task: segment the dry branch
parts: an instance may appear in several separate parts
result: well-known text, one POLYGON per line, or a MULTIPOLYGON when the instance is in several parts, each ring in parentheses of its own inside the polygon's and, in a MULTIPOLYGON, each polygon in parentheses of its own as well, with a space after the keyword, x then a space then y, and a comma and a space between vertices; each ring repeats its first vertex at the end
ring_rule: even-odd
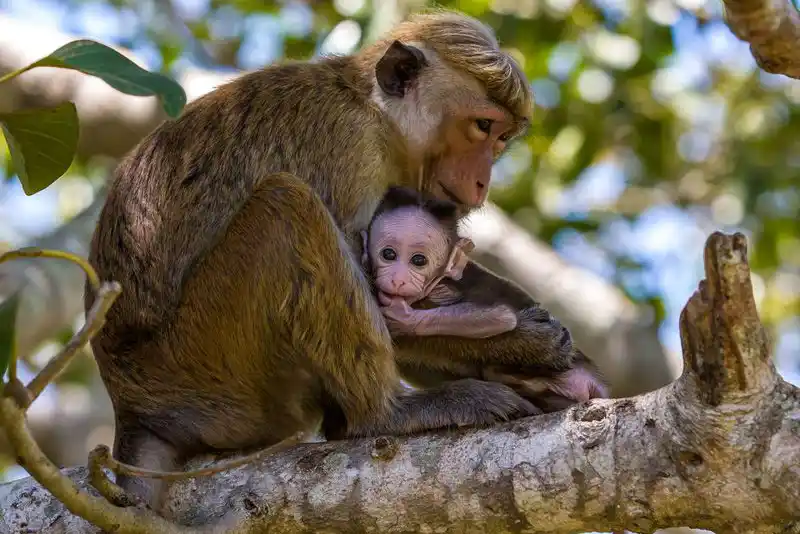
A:
POLYGON ((759 67, 770 73, 781 74, 800 80, 800 13, 790 0, 723 0, 726 11, 726 22, 735 35, 750 44, 750 49, 759 67))
MULTIPOLYGON (((651 531, 664 527, 683 525, 723 532, 795 532, 800 526, 800 391, 778 377, 770 358, 769 344, 754 303, 743 235, 709 237, 705 250, 706 276, 680 316, 685 370, 677 381, 655 392, 629 399, 593 401, 558 414, 529 418, 486 429, 471 429, 402 438, 386 438, 301 445, 262 462, 205 479, 190 480, 173 485, 169 498, 170 511, 182 524, 236 527, 235 532, 385 532, 512 532, 651 531)), ((0 487, 1 532, 20 532, 24 525, 41 533, 97 531, 64 511, 58 502, 29 479, 0 487)), ((85 469, 72 469, 69 474, 81 487, 87 487, 85 469)), ((188 468, 199 468, 213 462, 197 458, 188 468)))

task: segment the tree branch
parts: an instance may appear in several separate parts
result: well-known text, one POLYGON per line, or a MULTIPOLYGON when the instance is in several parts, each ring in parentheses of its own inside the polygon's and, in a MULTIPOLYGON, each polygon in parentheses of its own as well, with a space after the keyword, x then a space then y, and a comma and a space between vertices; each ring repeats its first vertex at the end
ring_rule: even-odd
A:
POLYGON ((800 80, 800 13, 790 0, 723 0, 726 10, 726 22, 735 35, 750 44, 750 49, 758 65, 767 72, 785 75, 800 80))
MULTIPOLYGON (((631 399, 593 401, 559 413, 529 418, 485 429, 469 429, 403 438, 393 437, 301 445, 258 463, 219 475, 176 483, 169 492, 168 511, 187 526, 222 525, 239 531, 280 533, 303 532, 513 532, 648 531, 679 524, 725 532, 791 532, 800 527, 800 391, 778 377, 770 358, 768 341, 754 304, 744 236, 714 233, 705 248, 706 277, 680 316, 685 370, 677 381, 655 392, 631 399)), ((67 513, 55 499, 29 479, 0 487, 0 507, 7 532, 19 532, 25 527, 41 532, 98 532, 67 513)), ((85 469, 72 469, 68 474, 82 487, 87 487, 85 469)), ((187 468, 203 467, 219 460, 195 459, 187 468)))

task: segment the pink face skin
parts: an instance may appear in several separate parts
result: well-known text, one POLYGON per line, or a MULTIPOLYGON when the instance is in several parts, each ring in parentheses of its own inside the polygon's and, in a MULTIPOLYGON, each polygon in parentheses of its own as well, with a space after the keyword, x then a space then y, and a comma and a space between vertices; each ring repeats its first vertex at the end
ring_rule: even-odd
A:
POLYGON ((373 223, 368 238, 367 253, 371 259, 374 270, 373 274, 378 290, 388 297, 400 297, 410 303, 424 297, 427 283, 441 274, 448 262, 451 246, 449 237, 438 221, 430 214, 418 207, 410 206, 390 211, 379 216, 373 223))

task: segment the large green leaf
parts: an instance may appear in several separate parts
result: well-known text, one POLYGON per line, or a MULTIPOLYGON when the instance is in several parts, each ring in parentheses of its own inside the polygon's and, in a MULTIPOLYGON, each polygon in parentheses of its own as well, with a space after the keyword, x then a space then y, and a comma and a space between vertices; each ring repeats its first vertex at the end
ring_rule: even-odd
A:
POLYGON ((46 188, 67 171, 76 151, 79 132, 79 124, 75 105, 69 101, 54 108, 32 109, 0 114, 0 124, 8 145, 14 169, 18 175, 26 195, 32 195, 46 188))
POLYGON ((5 375, 9 362, 14 351, 15 337, 15 324, 18 306, 19 306, 19 293, 15 293, 0 304, 0 380, 5 375))
POLYGON ((12 74, 17 75, 36 67, 45 66, 70 69, 101 78, 112 87, 124 93, 139 96, 156 96, 161 100, 164 110, 172 117, 177 117, 186 103, 186 96, 182 87, 175 81, 165 76, 142 69, 133 62, 113 49, 102 44, 91 40, 77 40, 66 44, 49 55, 12 74))

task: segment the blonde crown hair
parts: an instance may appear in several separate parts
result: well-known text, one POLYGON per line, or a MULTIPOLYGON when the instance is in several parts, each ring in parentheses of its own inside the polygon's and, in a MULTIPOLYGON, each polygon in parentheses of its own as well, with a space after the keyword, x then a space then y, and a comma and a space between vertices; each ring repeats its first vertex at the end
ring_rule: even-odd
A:
POLYGON ((491 100, 507 109, 520 119, 527 120, 531 115, 533 100, 527 80, 520 67, 510 55, 501 51, 493 31, 477 19, 456 12, 440 9, 433 9, 412 15, 371 47, 370 52, 384 51, 392 41, 398 40, 404 43, 421 42, 434 51, 441 59, 454 68, 470 75, 484 85, 491 100))

